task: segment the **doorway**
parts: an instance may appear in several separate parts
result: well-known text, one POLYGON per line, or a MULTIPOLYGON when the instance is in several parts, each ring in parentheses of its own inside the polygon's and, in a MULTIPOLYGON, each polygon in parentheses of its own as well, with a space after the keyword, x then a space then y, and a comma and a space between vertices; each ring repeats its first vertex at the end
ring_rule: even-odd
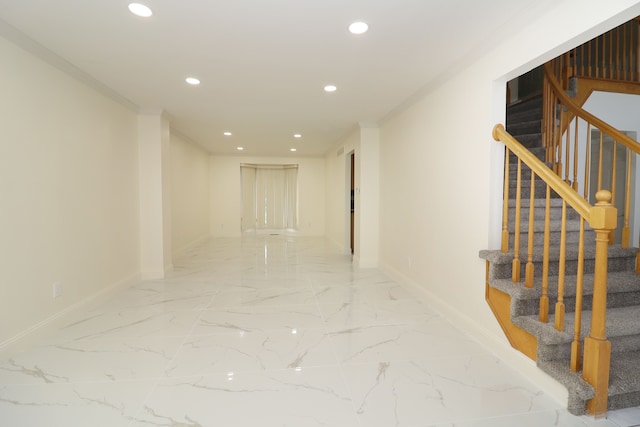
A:
POLYGON ((355 234, 354 230, 355 222, 355 153, 351 151, 350 156, 350 165, 349 169, 350 181, 350 221, 349 235, 350 239, 350 251, 353 256, 354 252, 354 248, 355 234))

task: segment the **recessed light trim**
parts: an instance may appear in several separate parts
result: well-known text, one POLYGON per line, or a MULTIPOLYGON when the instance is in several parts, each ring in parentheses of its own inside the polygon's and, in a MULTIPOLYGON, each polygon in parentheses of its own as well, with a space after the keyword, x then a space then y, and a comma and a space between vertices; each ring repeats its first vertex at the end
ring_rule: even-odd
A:
POLYGON ((194 77, 187 77, 185 80, 188 84, 196 86, 200 84, 201 82, 198 78, 194 77))
POLYGON ((293 135, 295 137, 293 138, 298 138, 298 139, 302 137, 302 135, 298 133, 293 135))
POLYGON ((368 26, 369 25, 364 22, 360 21, 356 21, 349 25, 349 31, 353 34, 362 34, 368 31, 368 26))
POLYGON ((232 132, 227 131, 222 134, 225 136, 232 136, 232 132))
POLYGON ((153 15, 153 13, 151 9, 147 6, 143 4, 139 3, 131 3, 127 6, 131 13, 135 14, 136 16, 145 17, 149 17, 153 15))
POLYGON ((291 153, 292 152, 296 152, 298 150, 295 148, 290 148, 291 153))
POLYGON ((244 147, 237 147, 237 150, 240 151, 244 150, 244 147))
POLYGON ((328 92, 335 92, 337 89, 338 88, 334 85, 326 85, 324 88, 325 91, 328 92))

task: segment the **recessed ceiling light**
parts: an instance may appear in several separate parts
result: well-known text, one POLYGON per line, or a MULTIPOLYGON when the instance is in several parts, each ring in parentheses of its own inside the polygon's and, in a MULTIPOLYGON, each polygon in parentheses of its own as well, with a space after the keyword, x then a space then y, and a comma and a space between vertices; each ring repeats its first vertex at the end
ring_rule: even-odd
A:
POLYGON ((298 150, 295 148, 290 148, 291 153, 292 152, 296 152, 298 150))
POLYGON ((325 91, 328 92, 333 92, 337 90, 337 87, 334 85, 326 85, 324 88, 325 91))
POLYGON ((194 77, 187 77, 185 80, 188 84, 193 85, 198 85, 201 83, 200 80, 194 77))
POLYGON ((227 132, 222 133, 226 136, 232 136, 232 133, 227 131, 227 132))
POLYGON ((134 14, 141 17, 149 17, 153 15, 153 13, 151 9, 147 6, 139 3, 130 3, 128 6, 129 10, 134 14))
POLYGON ((300 138, 303 136, 300 134, 294 134, 294 136, 293 134, 294 138, 300 138))
POLYGON ((240 151, 241 151, 245 149, 242 147, 237 147, 237 150, 240 151))
POLYGON ((368 25, 364 22, 358 21, 349 25, 349 31, 354 34, 361 34, 365 33, 368 29, 368 25))

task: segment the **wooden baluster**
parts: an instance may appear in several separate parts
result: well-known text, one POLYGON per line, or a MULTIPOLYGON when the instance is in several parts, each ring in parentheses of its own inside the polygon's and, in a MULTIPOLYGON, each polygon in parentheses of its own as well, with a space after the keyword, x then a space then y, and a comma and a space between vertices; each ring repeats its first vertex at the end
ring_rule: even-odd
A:
POLYGON ((560 254, 558 267, 559 271, 558 278, 558 298, 555 307, 555 328, 559 331, 564 331, 564 317, 565 313, 564 296, 565 275, 566 265, 566 203, 563 199, 562 210, 560 246, 560 254))
POLYGON ((633 64, 635 73, 634 74, 634 82, 640 82, 640 23, 636 23, 633 28, 635 29, 635 34, 634 38, 636 46, 636 55, 635 53, 636 62, 633 64))
MULTIPOLYGON (((566 131, 565 144, 565 157, 563 162, 565 175, 565 182, 570 185, 569 174, 569 166, 571 162, 570 160, 571 146, 570 129, 571 129, 570 125, 571 124, 567 123, 566 131)), ((568 122, 570 117, 568 112, 566 116, 568 122)))
POLYGON ((510 163, 510 150, 506 147, 505 154, 505 165, 504 178, 503 201, 502 233, 501 240, 501 251, 504 253, 508 252, 509 237, 508 226, 509 193, 510 173, 509 169, 510 163))
POLYGON ((594 278, 594 285, 591 326, 589 335, 584 341, 583 378, 594 387, 595 396, 587 402, 587 411, 590 415, 598 417, 604 415, 607 409, 611 344, 606 337, 606 312, 607 290, 608 250, 609 232, 616 228, 617 210, 610 204, 611 192, 604 190, 596 192, 596 205, 591 208, 589 223, 596 233, 596 252, 594 278))
POLYGON ((588 57, 587 64, 587 72, 589 77, 594 77, 593 73, 593 69, 591 67, 591 52, 593 49, 593 44, 591 40, 589 40, 587 47, 587 59, 588 57))
POLYGON ((563 118, 563 108, 556 103, 557 107, 556 108, 560 110, 559 119, 558 123, 554 125, 555 134, 554 143, 554 169, 556 174, 561 177, 562 175, 562 161, 561 154, 562 156, 561 143, 561 133, 563 118))
POLYGON ((600 51, 600 55, 602 58, 601 63, 602 61, 602 65, 600 67, 600 75, 597 77, 605 78, 607 77, 606 72, 607 67, 605 66, 606 62, 605 43, 604 36, 599 36, 601 46, 600 51))
POLYGON ((597 187, 597 191, 601 191, 602 189, 602 174, 603 168, 602 170, 603 156, 603 134, 604 133, 600 132, 599 154, 598 167, 598 176, 597 187))
MULTIPOLYGON (((613 140, 613 156, 612 165, 611 172, 612 170, 611 177, 611 191, 610 189, 612 195, 611 200, 611 204, 615 206, 616 198, 616 187, 617 165, 617 141, 613 140)), ((609 245, 613 245, 615 237, 615 230, 611 230, 609 238, 609 245)))
POLYGON ((563 66, 561 84, 562 82, 562 87, 564 90, 568 89, 569 85, 568 83, 570 75, 570 53, 568 50, 563 56, 563 66))
POLYGON ((582 351, 580 338, 581 334, 581 322, 582 314, 583 294, 584 272, 584 218, 580 217, 580 227, 579 244, 576 286, 576 300, 574 324, 574 339, 571 348, 571 357, 570 366, 573 372, 577 372, 581 369, 581 355, 582 351))
POLYGON ((630 245, 630 229, 629 225, 630 207, 631 191, 630 193, 632 182, 631 183, 632 163, 632 153, 630 149, 626 147, 627 163, 626 173, 625 190, 625 197, 624 220, 622 231, 622 247, 628 248, 630 245))
POLYGON ((542 294, 540 300, 540 322, 548 323, 549 309, 548 286, 549 266, 550 229, 550 186, 546 185, 546 199, 544 225, 543 250, 542 279, 542 294))
POLYGON ((551 127, 553 120, 552 104, 551 97, 552 99, 550 85, 545 74, 543 85, 543 119, 542 123, 543 135, 543 145, 545 149, 545 161, 549 164, 551 161, 550 139, 552 134, 551 127))
POLYGON ((619 80, 621 79, 620 74, 620 62, 619 64, 620 58, 620 27, 618 27, 615 31, 616 40, 615 49, 615 55, 614 64, 616 75, 616 79, 619 80))
MULTIPOLYGON (((640 251, 638 251, 636 257, 636 274, 640 274, 640 251)), ((640 247, 640 237, 639 240, 638 246, 640 247)))
POLYGON ((611 190, 612 196, 611 203, 615 206, 616 196, 616 186, 617 164, 617 145, 618 145, 617 141, 613 141, 613 150, 611 172, 611 190))
MULTIPOLYGON (((581 324, 584 287, 584 219, 581 215, 580 222, 580 228, 579 247, 576 286, 576 303, 574 323, 574 340, 572 344, 571 355, 571 368, 574 372, 578 372, 582 366, 581 359, 582 347, 580 339, 581 333, 581 324)), ((585 178, 583 192, 583 196, 587 201, 589 192, 588 188, 590 164, 590 125, 588 122, 587 127, 587 139, 585 161, 585 178)))
POLYGON ((578 159, 579 148, 578 145, 579 144, 578 137, 578 117, 576 116, 575 120, 574 143, 574 147, 573 156, 574 154, 573 163, 573 179, 572 188, 576 191, 578 191, 578 159))
POLYGON ((585 166, 584 170, 585 170, 584 180, 583 197, 588 200, 590 180, 589 173, 590 175, 590 164, 591 142, 591 124, 587 122, 587 126, 585 162, 585 166))
POLYGON ((516 197, 515 216, 514 251, 514 256, 512 264, 512 282, 520 282, 520 262, 519 255, 520 245, 521 205, 521 166, 522 162, 518 157, 517 170, 516 197))
POLYGON ((609 43, 609 67, 608 69, 609 71, 608 75, 609 79, 614 79, 613 70, 613 34, 609 33, 608 37, 609 43))
POLYGON ((533 248, 534 246, 534 232, 535 210, 535 174, 532 169, 531 174, 531 188, 529 201, 530 205, 529 210, 528 235, 528 249, 527 262, 525 270, 525 286, 528 288, 533 288, 534 280, 533 248))
POLYGON ((628 56, 627 43, 627 30, 628 26, 626 23, 623 27, 622 47, 621 51, 622 53, 621 58, 623 70, 623 79, 628 82, 629 78, 628 69, 629 68, 627 63, 628 59, 625 58, 631 58, 628 56))

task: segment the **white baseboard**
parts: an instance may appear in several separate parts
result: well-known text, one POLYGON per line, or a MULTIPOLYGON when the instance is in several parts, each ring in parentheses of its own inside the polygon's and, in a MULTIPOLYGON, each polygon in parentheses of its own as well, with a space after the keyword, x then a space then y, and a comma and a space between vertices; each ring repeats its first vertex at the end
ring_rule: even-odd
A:
POLYGON ((48 334, 52 331, 54 327, 58 326, 70 315, 82 309, 86 309, 96 305, 104 301, 115 292, 121 289, 136 283, 141 280, 140 274, 136 273, 124 279, 120 280, 85 298, 71 305, 41 321, 12 337, 0 343, 0 353, 3 359, 8 358, 17 353, 38 344, 43 336, 48 334))
MULTIPOLYGON (((380 269, 397 282, 408 287, 426 303, 433 307, 447 320, 456 327, 475 339, 489 351, 536 386, 561 405, 566 407, 568 400, 568 391, 563 385, 537 367, 535 362, 511 347, 507 339, 503 336, 499 336, 480 326, 474 320, 422 286, 387 264, 380 263, 380 269)), ((480 278, 478 283, 482 285, 484 278, 480 278)))

